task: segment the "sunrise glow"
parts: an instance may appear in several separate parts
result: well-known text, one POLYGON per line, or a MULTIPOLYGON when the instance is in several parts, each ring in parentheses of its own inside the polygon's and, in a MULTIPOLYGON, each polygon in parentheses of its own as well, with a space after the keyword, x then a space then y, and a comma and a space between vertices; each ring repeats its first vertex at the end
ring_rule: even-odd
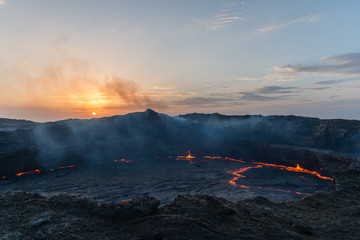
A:
POLYGON ((113 1, 110 5, 97 0, 90 5, 85 1, 43 1, 40 5, 24 0, 3 0, 4 4, 0 5, 0 20, 7 23, 0 31, 0 118, 21 118, 39 121, 59 120, 69 118, 87 118, 96 109, 101 110, 101 116, 110 116, 151 109, 170 115, 175 115, 191 112, 231 114, 295 115, 331 118, 360 119, 358 111, 360 80, 358 43, 360 39, 356 23, 360 21, 360 2, 355 1, 345 4, 340 1, 330 0, 323 4, 317 1, 244 1, 181 1, 177 4, 167 1, 113 1), (106 11, 107 18, 98 18, 95 25, 93 18, 106 11))

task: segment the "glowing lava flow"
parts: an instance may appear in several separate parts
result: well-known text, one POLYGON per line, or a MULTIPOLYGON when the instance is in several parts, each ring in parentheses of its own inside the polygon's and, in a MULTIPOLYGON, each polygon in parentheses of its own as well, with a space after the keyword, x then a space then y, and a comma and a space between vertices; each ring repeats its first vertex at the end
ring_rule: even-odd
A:
MULTIPOLYGON (((79 167, 76 165, 70 165, 68 166, 63 166, 56 168, 59 169, 65 169, 79 167)), ((54 169, 51 169, 52 172, 54 169)))
MULTIPOLYGON (((76 165, 71 165, 67 166, 61 166, 55 169, 51 169, 43 170, 36 169, 31 171, 21 172, 15 174, 15 176, 29 175, 34 174, 39 174, 43 172, 49 171, 53 171, 62 169, 75 168, 79 166, 76 165)), ((3 176, 2 179, 6 179, 6 176, 3 176)))
MULTIPOLYGON (((252 164, 256 166, 245 167, 234 171, 228 171, 226 172, 235 176, 229 181, 230 185, 237 187, 245 188, 250 189, 256 189, 281 192, 301 194, 302 195, 310 195, 312 194, 298 192, 294 191, 286 190, 271 188, 266 188, 255 186, 249 186, 235 183, 240 178, 245 178, 247 177, 241 174, 251 169, 257 168, 261 168, 265 166, 268 167, 278 168, 285 171, 294 172, 305 173, 313 175, 321 179, 328 180, 334 180, 330 177, 322 176, 320 173, 302 168, 298 163, 295 167, 291 167, 283 165, 274 164, 259 162, 247 162, 241 159, 236 159, 228 157, 214 156, 203 156, 202 159, 207 159, 209 160, 198 161, 194 161, 195 157, 191 155, 189 150, 186 157, 182 156, 177 156, 176 160, 185 160, 191 163, 208 162, 214 160, 223 160, 244 163, 252 164)), ((303 175, 299 177, 304 178, 303 175)))
POLYGON ((194 156, 192 156, 190 151, 188 151, 186 156, 178 156, 177 155, 176 160, 180 160, 187 161, 192 164, 205 162, 209 162, 213 159, 209 160, 207 160, 193 161, 197 158, 194 156))
MULTIPOLYGON (((52 172, 56 170, 60 170, 64 169, 75 168, 79 166, 77 165, 70 165, 66 166, 61 166, 57 168, 53 169, 49 169, 41 170, 37 169, 30 171, 16 173, 15 176, 29 175, 34 174, 39 174, 43 172, 50 171, 52 172)), ((122 159, 118 160, 114 160, 115 163, 130 163, 133 161, 131 160, 122 159)), ((7 178, 6 176, 2 176, 1 179, 5 179, 7 178)))
MULTIPOLYGON (((322 176, 319 172, 309 170, 302 168, 298 163, 296 167, 293 167, 282 165, 265 163, 261 162, 247 162, 241 159, 236 159, 228 157, 224 157, 216 156, 215 157, 211 156, 203 156, 202 158, 214 160, 224 160, 243 163, 248 163, 256 165, 266 166, 275 168, 279 168, 282 170, 284 170, 292 172, 296 172, 307 173, 315 176, 322 179, 329 180, 334 180, 330 177, 322 176)), ((190 155, 190 151, 188 151, 190 157, 186 157, 178 156, 178 157, 177 160, 182 160, 194 159, 195 157, 190 155), (178 159, 180 157, 182 157, 182 159, 178 159)))
POLYGON ((258 165, 253 167, 248 167, 242 168, 238 170, 234 171, 228 171, 226 172, 234 175, 236 176, 231 180, 228 182, 232 185, 235 186, 237 185, 235 181, 239 179, 240 178, 246 178, 246 176, 239 174, 242 173, 250 169, 256 168, 260 168, 264 166, 258 165))
POLYGON ((233 186, 238 187, 250 189, 256 189, 263 190, 274 191, 290 193, 295 193, 301 195, 311 195, 311 194, 293 191, 280 189, 270 188, 266 188, 255 186, 249 186, 235 183, 240 178, 246 178, 246 176, 239 174, 242 173, 243 173, 250 169, 258 168, 262 168, 264 166, 262 165, 255 165, 257 166, 249 167, 241 168, 241 169, 233 171, 227 171, 227 173, 229 173, 233 175, 235 175, 235 177, 229 181, 229 184, 233 186))
POLYGON ((40 171, 41 170, 37 169, 36 170, 24 172, 21 172, 14 175, 19 176, 20 176, 28 174, 40 173, 40 171))
POLYGON ((132 163, 132 160, 121 159, 119 160, 114 160, 114 162, 119 163, 132 163))
POLYGON ((221 159, 232 161, 244 163, 248 163, 256 165, 266 166, 276 168, 280 168, 281 170, 285 170, 290 172, 294 172, 307 173, 315 176, 322 179, 329 180, 333 180, 333 178, 323 176, 319 173, 315 171, 308 170, 301 167, 300 166, 298 163, 296 167, 291 167, 283 165, 272 164, 260 162, 247 162, 240 160, 239 160, 226 157, 221 159))

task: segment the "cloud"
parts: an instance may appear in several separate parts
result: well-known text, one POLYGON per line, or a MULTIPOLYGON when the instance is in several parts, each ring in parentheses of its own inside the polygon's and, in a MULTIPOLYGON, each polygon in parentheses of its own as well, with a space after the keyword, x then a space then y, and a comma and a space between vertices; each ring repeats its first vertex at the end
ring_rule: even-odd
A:
POLYGON ((209 15, 204 18, 200 18, 196 19, 193 26, 193 30, 207 30, 214 31, 228 27, 243 20, 242 16, 245 9, 245 2, 239 2, 233 1, 227 2, 225 0, 217 10, 214 15, 209 15))
POLYGON ((174 86, 153 86, 152 89, 157 90, 169 90, 174 89, 174 86))
POLYGON ((224 14, 219 14, 213 17, 206 19, 201 19, 196 21, 198 25, 202 26, 209 30, 217 30, 223 28, 228 25, 242 20, 243 19, 239 16, 235 14, 223 13, 224 14))
POLYGON ((330 89, 330 87, 319 87, 317 88, 308 88, 306 89, 313 90, 317 90, 318 91, 323 90, 330 89))
POLYGON ((189 97, 191 98, 186 98, 181 100, 173 101, 172 104, 177 105, 193 106, 210 107, 219 107, 224 105, 224 103, 234 102, 233 101, 233 99, 227 98, 223 98, 203 97, 189 97))
MULTIPOLYGON (((294 73, 290 72, 282 72, 278 73, 272 73, 266 76, 265 79, 271 81, 282 82, 286 82, 297 81, 298 79, 295 75, 294 73)), ((278 67, 274 67, 275 70, 278 70, 278 67)))
POLYGON ((280 100, 293 99, 296 95, 295 93, 303 92, 304 90, 298 87, 292 87, 270 86, 265 86, 258 88, 254 89, 244 92, 233 92, 219 93, 209 94, 206 96, 189 97, 179 100, 171 102, 174 105, 179 105, 199 107, 222 107, 238 105, 244 105, 248 101, 273 101, 280 100))
POLYGON ((290 87, 272 86, 267 86, 256 89, 256 92, 262 94, 266 94, 279 93, 284 94, 299 92, 298 87, 290 87), (297 91, 294 91, 295 90, 297 91))
POLYGON ((322 81, 314 82, 313 85, 330 85, 346 82, 358 80, 360 80, 360 78, 349 78, 347 79, 330 80, 326 80, 322 81))
POLYGON ((259 95, 253 92, 239 92, 240 96, 241 95, 240 99, 242 100, 251 101, 271 101, 285 99, 290 99, 286 96, 267 96, 259 95))
POLYGON ((339 55, 332 56, 324 58, 320 60, 321 64, 305 65, 302 64, 292 65, 291 64, 280 67, 276 67, 273 69, 280 71, 287 71, 283 73, 308 73, 312 74, 335 75, 341 75, 360 76, 360 52, 356 52, 354 53, 350 53, 339 55))
POLYGON ((226 98, 206 97, 189 97, 191 98, 187 98, 171 102, 172 105, 186 106, 189 107, 199 107, 206 108, 221 107, 239 105, 244 104, 238 100, 235 100, 230 98, 226 98))
POLYGON ((300 88, 296 87, 292 87, 270 86, 264 86, 266 87, 262 87, 246 92, 238 92, 239 95, 240 93, 240 98, 241 100, 254 101, 270 101, 277 100, 292 99, 292 98, 297 95, 293 95, 293 93, 303 92, 300 88))
POLYGON ((316 85, 329 85, 338 83, 340 81, 334 80, 327 80, 323 81, 319 81, 312 84, 316 85))
POLYGON ((241 76, 232 76, 228 79, 230 80, 239 81, 256 81, 261 79, 258 78, 253 78, 241 76))
POLYGON ((0 0, 0 6, 2 6, 6 4, 6 1, 4 0, 0 0))
POLYGON ((296 23, 300 23, 302 22, 309 23, 321 21, 319 20, 324 17, 322 16, 324 15, 318 14, 317 15, 305 16, 299 18, 287 20, 285 21, 275 21, 270 24, 264 26, 258 29, 259 32, 269 32, 274 31, 279 29, 284 28, 296 23))

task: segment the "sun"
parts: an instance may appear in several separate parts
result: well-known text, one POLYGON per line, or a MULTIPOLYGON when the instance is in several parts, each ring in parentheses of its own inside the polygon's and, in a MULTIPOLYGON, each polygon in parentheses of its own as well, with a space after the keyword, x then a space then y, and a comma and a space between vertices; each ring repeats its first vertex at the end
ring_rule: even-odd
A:
POLYGON ((95 116, 96 114, 96 112, 92 112, 92 115, 95 116))

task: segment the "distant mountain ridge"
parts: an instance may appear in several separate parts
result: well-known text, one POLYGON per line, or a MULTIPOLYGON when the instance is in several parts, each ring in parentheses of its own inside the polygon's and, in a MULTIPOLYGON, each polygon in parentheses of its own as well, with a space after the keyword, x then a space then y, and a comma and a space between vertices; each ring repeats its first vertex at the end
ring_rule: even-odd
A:
POLYGON ((340 168, 345 168, 351 164, 351 159, 360 157, 360 121, 352 120, 322 120, 315 118, 288 116, 262 116, 258 115, 228 116, 216 113, 212 114, 202 114, 194 113, 172 117, 149 109, 144 112, 139 112, 109 117, 82 120, 78 119, 71 119, 53 122, 41 123, 19 120, 0 119, 0 164, 5 174, 11 174, 19 170, 24 171, 29 169, 54 167, 64 164, 75 164, 90 165, 101 162, 105 163, 121 157, 141 158, 166 157, 173 155, 184 155, 189 149, 197 156, 211 155, 216 156, 226 156, 293 165, 295 163, 300 163, 310 169, 322 169, 330 171, 340 168))

